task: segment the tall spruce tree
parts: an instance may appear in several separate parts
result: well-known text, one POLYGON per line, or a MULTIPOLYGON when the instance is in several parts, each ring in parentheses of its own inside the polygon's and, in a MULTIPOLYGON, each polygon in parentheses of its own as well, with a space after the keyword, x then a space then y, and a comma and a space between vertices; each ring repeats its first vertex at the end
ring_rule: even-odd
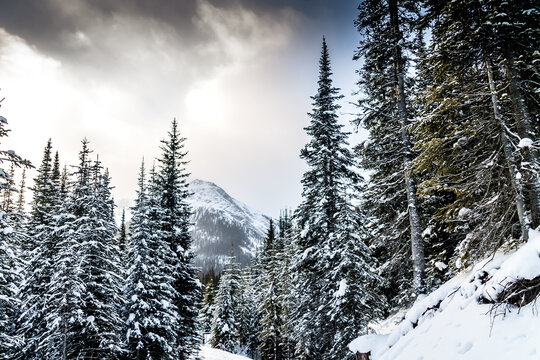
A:
POLYGON ((2 210, 9 214, 13 214, 15 207, 15 201, 14 196, 17 190, 15 186, 15 163, 11 163, 9 170, 8 176, 10 181, 9 186, 6 186, 2 191, 2 210))
POLYGON ((258 285, 261 279, 257 268, 253 266, 248 266, 241 271, 240 282, 241 293, 240 293, 238 314, 239 332, 239 343, 241 348, 241 352, 252 358, 257 358, 259 353, 259 336, 261 329, 260 315, 258 311, 257 295, 258 285))
POLYGON ((526 203, 524 206, 533 227, 540 226, 540 152, 538 148, 540 137, 540 124, 538 118, 539 104, 537 100, 537 95, 540 88, 539 82, 540 74, 535 63, 539 61, 540 55, 537 50, 540 46, 540 12, 537 3, 531 0, 515 2, 510 2, 502 0, 488 0, 483 7, 486 19, 482 25, 488 28, 492 38, 488 44, 491 48, 492 56, 498 63, 504 75, 503 83, 511 91, 499 95, 504 101, 507 95, 512 106, 511 114, 516 131, 520 139, 518 155, 519 159, 519 171, 523 178, 524 195, 526 203))
POLYGON ((49 293, 45 310, 47 325, 47 329, 43 342, 46 348, 45 358, 70 359, 75 358, 90 359, 94 358, 107 359, 117 359, 122 352, 122 343, 120 339, 122 324, 120 313, 123 302, 121 287, 122 271, 119 261, 119 249, 115 238, 116 228, 112 214, 113 205, 110 190, 110 179, 106 171, 104 174, 100 162, 91 163, 87 139, 82 141, 82 149, 79 155, 79 164, 76 168, 74 185, 63 207, 55 217, 57 222, 54 235, 58 237, 55 260, 56 270, 48 289, 49 293))
POLYGON ((335 238, 339 239, 339 245, 330 249, 330 257, 334 263, 333 267, 328 269, 330 273, 329 277, 338 283, 329 307, 328 315, 337 328, 333 338, 330 359, 348 359, 350 355, 348 348, 348 344, 360 335, 366 334, 368 330, 368 325, 370 321, 381 318, 387 306, 385 297, 375 293, 382 279, 374 273, 376 263, 372 256, 372 251, 366 244, 370 235, 365 229, 366 216, 360 217, 361 213, 351 205, 351 200, 338 204, 341 210, 336 215, 336 222, 342 225, 336 230, 335 238))
POLYGON ((26 196, 25 198, 26 190, 26 169, 23 169, 19 186, 16 206, 16 210, 17 214, 21 215, 21 216, 25 214, 26 196))
POLYGON ((240 272, 238 265, 234 256, 229 256, 227 264, 221 275, 216 298, 216 303, 211 330, 212 334, 211 345, 216 348, 235 353, 238 349, 240 345, 239 338, 239 309, 241 293, 240 272))
MULTIPOLYGON (((523 29, 517 30, 525 24, 535 22, 526 19, 531 4, 526 2, 514 4, 517 12, 508 9, 509 14, 523 13, 523 20, 506 23, 513 29, 500 29, 502 19, 509 15, 503 12, 505 2, 489 1, 483 4, 476 0, 446 2, 426 1, 427 16, 432 25, 432 37, 430 49, 422 64, 421 78, 429 78, 430 82, 419 98, 422 107, 420 119, 414 126, 419 155, 415 162, 417 173, 428 173, 418 190, 426 199, 442 193, 446 199, 433 213, 429 229, 436 247, 438 260, 450 265, 451 272, 469 265, 476 259, 497 248, 503 243, 512 243, 514 238, 526 239, 534 208, 535 171, 536 163, 531 161, 534 147, 521 149, 517 147, 520 138, 535 139, 534 130, 524 130, 522 121, 534 107, 528 104, 526 108, 517 109, 523 104, 523 92, 531 96, 530 90, 513 71, 516 64, 509 60, 506 48, 510 37, 515 36, 513 49, 520 52, 524 59, 531 61, 530 49, 525 45, 523 29), (515 78, 520 88, 515 90, 510 83, 515 78), (506 87, 510 89, 509 93, 500 91, 506 87), (522 229, 516 232, 518 223, 522 229)), ((519 67, 523 75, 528 69, 524 61, 519 67)))
POLYGON ((34 181, 32 205, 28 223, 25 227, 27 238, 24 254, 27 264, 24 271, 24 280, 21 285, 21 313, 18 326, 24 341, 24 346, 21 350, 20 356, 25 359, 40 359, 45 357, 44 350, 40 344, 46 331, 45 310, 48 293, 48 286, 54 276, 57 239, 53 234, 56 223, 54 217, 61 207, 60 188, 59 158, 57 153, 54 162, 51 157, 52 145, 50 138, 44 150, 42 162, 38 170, 38 174, 34 181))
POLYGON ((123 253, 126 251, 127 235, 126 226, 125 213, 125 209, 122 209, 122 214, 120 224, 119 232, 118 236, 118 240, 120 248, 123 253))
MULTIPOLYGON (((127 274, 125 286, 126 305, 124 315, 126 321, 127 359, 177 359, 175 330, 178 325, 178 317, 176 309, 171 302, 175 295, 175 291, 172 286, 172 270, 167 264, 166 258, 171 251, 168 244, 161 235, 159 228, 159 194, 155 191, 157 186, 153 184, 148 188, 145 178, 145 171, 143 162, 139 174, 137 196, 134 206, 131 210, 132 214, 129 239, 127 243, 127 274)), ((155 180, 155 175, 152 171, 152 180, 155 180)))
POLYGON ((210 276, 208 280, 205 284, 203 296, 203 301, 201 305, 201 309, 199 315, 200 329, 203 334, 210 333, 212 324, 213 314, 215 310, 216 295, 217 289, 217 285, 215 282, 215 276, 210 276))
POLYGON ((364 59, 363 67, 358 72, 360 76, 358 84, 363 94, 358 104, 361 112, 357 123, 369 131, 368 139, 357 147, 363 169, 371 171, 370 181, 365 193, 366 212, 373 215, 371 244, 376 250, 376 255, 381 261, 380 272, 388 282, 384 293, 395 303, 409 300, 411 281, 416 294, 423 293, 425 260, 421 234, 420 205, 416 192, 416 180, 411 171, 411 163, 414 157, 413 144, 408 128, 415 117, 415 110, 411 105, 410 95, 413 84, 410 75, 410 54, 416 52, 418 38, 414 33, 414 27, 420 16, 419 2, 409 0, 369 0, 360 2, 358 19, 354 22, 360 34, 360 43, 354 59, 364 59))
POLYGON ((103 170, 100 161, 96 160, 92 166, 92 181, 90 185, 90 196, 86 201, 84 212, 78 227, 81 243, 81 255, 82 278, 86 288, 83 311, 87 316, 83 333, 86 333, 83 351, 87 357, 116 358, 122 349, 122 342, 119 336, 122 328, 122 321, 120 313, 123 306, 122 287, 122 282, 124 275, 120 259, 120 251, 116 238, 117 229, 114 217, 114 204, 111 193, 110 177, 107 169, 103 170))
POLYGON ((30 232, 34 228, 50 224, 52 214, 56 205, 56 194, 58 191, 57 187, 59 178, 57 173, 53 173, 53 167, 56 163, 53 164, 52 153, 52 142, 49 138, 43 153, 43 157, 37 176, 34 180, 33 193, 32 208, 30 216, 30 232))
POLYGON ((277 276, 279 280, 279 288, 280 296, 279 301, 281 309, 282 326, 280 331, 282 335, 284 359, 292 359, 294 355, 295 349, 293 319, 293 311, 296 306, 296 300, 294 296, 294 289, 293 282, 294 276, 293 265, 294 245, 293 241, 294 237, 294 231, 290 211, 286 209, 280 212, 279 225, 279 232, 276 250, 277 263, 278 269, 277 276))
POLYGON ((0 213, 0 225, 1 229, 0 238, 0 359, 13 359, 21 343, 20 339, 17 335, 15 325, 18 314, 19 302, 17 285, 21 280, 17 270, 20 266, 17 257, 17 249, 15 241, 12 234, 13 224, 8 221, 7 214, 2 210, 0 213))
POLYGON ((262 330, 259 336, 261 343, 259 347, 261 360, 275 360, 285 358, 284 339, 281 332, 283 329, 283 312, 281 306, 279 275, 280 270, 277 253, 278 249, 277 238, 273 221, 271 218, 265 240, 263 252, 261 256, 262 260, 262 274, 260 283, 258 304, 260 313, 262 330))
POLYGON ((167 140, 162 140, 162 153, 159 159, 160 167, 157 176, 157 182, 160 188, 161 198, 161 209, 160 228, 163 238, 169 245, 171 252, 168 265, 173 269, 173 286, 177 294, 171 301, 178 311, 179 321, 177 329, 177 342, 178 360, 186 359, 193 355, 197 352, 200 341, 198 334, 198 306, 201 296, 200 284, 196 277, 196 272, 192 262, 193 255, 191 251, 191 236, 189 231, 191 210, 187 201, 190 194, 186 180, 189 175, 184 167, 188 164, 185 158, 187 154, 184 149, 185 138, 180 136, 176 119, 174 119, 167 140))
MULTIPOLYGON (((318 91, 313 98, 313 111, 309 114, 311 118, 310 125, 305 128, 311 140, 301 152, 301 158, 307 162, 309 169, 302 178, 303 192, 303 200, 296 211, 295 216, 300 232, 296 239, 296 247, 295 268, 297 272, 297 293, 298 302, 295 311, 295 331, 297 338, 297 355, 301 358, 337 359, 343 357, 344 351, 335 347, 336 338, 342 344, 355 338, 344 334, 344 327, 350 326, 341 322, 333 312, 335 305, 335 294, 340 291, 343 281, 350 285, 357 280, 351 277, 369 270, 369 254, 360 237, 353 235, 353 227, 360 222, 359 214, 351 203, 353 196, 357 196, 360 177, 356 172, 356 165, 353 154, 349 149, 347 140, 348 134, 343 131, 336 112, 339 107, 337 101, 342 98, 337 89, 332 84, 330 62, 327 45, 323 38, 319 70, 318 91), (349 255, 364 261, 351 265, 353 269, 345 268, 345 257, 349 255), (339 267, 343 272, 333 271, 339 267)), ((348 302, 359 300, 352 297, 342 297, 340 305, 344 310, 349 306, 354 309, 346 316, 351 316, 353 323, 362 323, 370 315, 358 311, 354 304, 348 302)))
MULTIPOLYGON (((17 234, 14 230, 15 225, 12 214, 4 209, 0 209, 0 359, 14 359, 22 341, 16 332, 17 317, 19 316, 20 300, 18 296, 18 284, 20 284, 20 272, 22 264, 20 262, 20 244, 18 244, 17 234)), ((18 155, 12 150, 0 150, 0 155, 2 162, 19 167, 30 167, 31 163, 18 155)), ((7 169, 0 169, 0 193, 12 187, 13 180, 10 176, 7 169)), ((8 136, 7 122, 6 118, 0 115, 0 139, 8 136)), ((4 99, 3 97, 0 101, 0 107, 4 99)))

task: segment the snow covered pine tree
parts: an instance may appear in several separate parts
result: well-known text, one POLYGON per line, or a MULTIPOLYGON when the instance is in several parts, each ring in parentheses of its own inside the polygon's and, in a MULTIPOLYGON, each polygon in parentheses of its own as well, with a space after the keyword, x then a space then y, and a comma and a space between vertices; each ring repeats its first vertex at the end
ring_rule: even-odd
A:
POLYGON ((124 315, 126 322, 127 355, 125 359, 142 360, 173 360, 177 359, 176 342, 176 334, 175 330, 178 325, 178 314, 171 302, 176 296, 176 292, 172 286, 173 282, 173 270, 168 263, 167 258, 171 252, 169 245, 164 239, 159 229, 160 197, 155 182, 155 174, 152 170, 150 188, 146 185, 144 162, 139 173, 137 196, 132 212, 130 231, 127 243, 127 276, 125 286, 126 305, 124 315))
MULTIPOLYGON (((20 266, 17 256, 19 252, 16 236, 14 229, 15 224, 11 221, 9 213, 2 209, 0 212, 0 359, 12 359, 15 355, 20 343, 15 330, 16 318, 19 314, 19 300, 17 296, 17 286, 20 282, 19 275, 20 266)), ((0 150, 0 155, 2 160, 20 167, 31 167, 30 162, 20 157, 12 150, 0 150)), ((13 181, 6 169, 0 169, 0 191, 4 190, 12 186, 13 181)), ((9 131, 6 127, 7 123, 6 118, 0 115, 0 138, 8 136, 9 131)), ((0 108, 1 103, 4 99, 0 99, 0 108)))
POLYGON ((534 80, 522 82, 523 75, 533 79, 539 75, 530 69, 539 40, 536 32, 526 32, 536 22, 532 3, 528 1, 510 3, 496 0, 482 4, 476 0, 462 0, 449 2, 425 1, 425 7, 431 28, 432 37, 430 50, 424 60, 420 77, 429 78, 430 82, 419 97, 423 106, 420 119, 414 127, 419 155, 415 161, 416 171, 431 174, 420 186, 420 195, 428 196, 445 191, 450 199, 439 208, 432 220, 435 225, 454 238, 444 246, 451 272, 466 267, 503 243, 512 244, 515 238, 527 239, 529 223, 537 224, 535 206, 538 173, 538 162, 533 140, 538 138, 538 126, 532 126, 529 113, 534 113, 538 103, 533 100, 536 85, 534 80), (519 54, 520 62, 513 60, 514 54, 519 54), (499 90, 508 88, 510 92, 499 90))
POLYGON ((361 287, 376 279, 370 272, 370 251, 361 238, 355 234, 357 224, 361 223, 360 214, 350 202, 356 195, 361 177, 356 173, 357 167, 352 152, 348 149, 347 133, 343 132, 336 113, 340 106, 336 102, 343 98, 332 84, 330 62, 326 41, 323 39, 319 68, 318 91, 313 98, 313 108, 310 125, 305 128, 311 139, 301 152, 301 158, 305 160, 310 168, 302 177, 303 200, 294 214, 300 231, 297 237, 294 264, 297 274, 297 305, 295 311, 295 329, 298 357, 302 359, 344 359, 348 356, 346 344, 357 336, 356 329, 350 331, 352 323, 357 328, 364 328, 371 316, 377 316, 373 308, 373 295, 361 287))
POLYGON ((262 266, 259 284, 259 296, 258 301, 261 320, 262 330, 259 336, 261 343, 259 347, 262 360, 283 359, 285 358, 284 340, 281 333, 283 325, 282 313, 279 282, 278 276, 280 271, 277 254, 276 233, 272 218, 271 218, 261 257, 262 266))
POLYGON ((216 298, 216 302, 211 329, 212 335, 211 343, 213 347, 235 353, 240 346, 238 332, 239 317, 240 291, 240 272, 234 256, 229 256, 227 266, 223 271, 220 279, 216 298))
POLYGON ((415 20, 420 14, 418 2, 411 0, 365 0, 359 4, 359 15, 355 23, 360 34, 360 43, 354 59, 365 59, 358 84, 365 95, 358 103, 361 113, 357 123, 369 131, 369 139, 357 147, 363 168, 372 171, 365 196, 366 211, 375 216, 371 229, 373 235, 369 245, 374 247, 381 264, 380 273, 386 280, 384 293, 393 304, 410 301, 412 293, 417 295, 423 292, 425 263, 420 218, 420 206, 416 191, 416 181, 411 171, 411 163, 414 157, 412 140, 408 129, 414 115, 410 97, 412 78, 407 74, 410 69, 409 54, 414 53, 415 43, 412 34, 415 20))
POLYGON ((162 140, 162 156, 158 159, 160 166, 156 181, 161 196, 159 217, 160 235, 169 245, 171 252, 166 260, 173 270, 173 286, 176 292, 176 297, 171 300, 171 304, 175 306, 179 317, 176 338, 177 342, 175 346, 177 350, 179 360, 187 359, 197 352, 200 342, 198 328, 198 305, 201 299, 201 286, 196 277, 196 272, 192 262, 193 255, 191 251, 192 238, 189 232, 191 210, 187 201, 190 194, 186 180, 189 175, 185 170, 187 152, 183 151, 185 138, 180 136, 176 119, 174 119, 167 140, 162 140))
POLYGON ((103 173, 100 161, 91 162, 88 141, 84 138, 75 173, 75 181, 62 207, 56 216, 53 236, 57 237, 56 254, 54 258, 55 270, 48 287, 48 295, 44 311, 47 328, 42 338, 45 354, 44 359, 68 359, 72 358, 91 359, 117 359, 123 351, 121 339, 122 323, 120 312, 123 305, 121 282, 123 275, 116 236, 116 227, 113 216, 113 203, 110 191, 110 179, 107 172, 103 173))
POLYGON ((60 191, 60 177, 59 158, 57 153, 53 164, 51 155, 52 145, 50 138, 44 150, 42 163, 38 170, 38 175, 34 181, 32 206, 28 223, 25 225, 27 237, 26 244, 23 255, 27 263, 23 273, 25 277, 20 289, 21 299, 21 314, 18 325, 18 330, 24 340, 24 345, 19 356, 25 359, 42 359, 44 355, 44 348, 40 344, 46 328, 44 309, 46 304, 49 284, 54 274, 54 257, 56 253, 56 239, 53 235, 55 222, 54 217, 59 210, 62 202, 60 191))

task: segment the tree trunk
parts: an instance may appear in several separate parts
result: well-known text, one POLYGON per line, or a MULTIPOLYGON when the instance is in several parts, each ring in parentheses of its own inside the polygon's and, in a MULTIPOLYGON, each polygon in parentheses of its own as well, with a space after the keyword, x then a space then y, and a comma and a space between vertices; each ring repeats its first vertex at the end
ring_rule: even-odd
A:
POLYGON ((515 160, 511 142, 507 134, 505 122, 498 110, 498 103, 496 91, 496 88, 491 65, 488 59, 485 60, 489 84, 491 99, 495 121, 497 122, 503 147, 505 157, 510 175, 511 183, 515 193, 515 199, 517 211, 521 227, 522 235, 522 239, 525 243, 528 239, 528 233, 530 226, 530 220, 527 214, 525 201, 522 184, 520 180, 520 172, 515 160))
POLYGON ((404 168, 405 182, 407 194, 409 219, 411 236, 411 248, 413 264, 413 288, 416 294, 423 293, 425 262, 423 244, 421 236, 420 219, 417 205, 418 201, 416 191, 416 185, 413 177, 410 171, 412 159, 412 145, 408 129, 409 121, 406 100, 404 79, 405 75, 401 46, 399 45, 400 35, 397 0, 389 0, 390 21, 394 44, 394 73, 396 88, 396 94, 398 101, 398 112, 402 130, 402 140, 404 156, 404 168))
POLYGON ((358 352, 356 354, 356 359, 359 360, 370 360, 370 352, 366 353, 362 353, 358 352))
MULTIPOLYGON (((518 128, 518 133, 521 138, 529 138, 534 141, 536 140, 529 112, 526 106, 524 97, 521 91, 521 80, 519 75, 514 66, 514 55, 512 49, 507 45, 504 50, 506 72, 506 76, 509 84, 511 99, 514 111, 514 115, 518 128)), ((533 171, 529 176, 529 189, 532 214, 532 223, 534 227, 540 226, 540 178, 538 174, 533 171)), ((531 147, 525 151, 525 158, 533 168, 540 165, 539 153, 536 149, 531 147)))
POLYGON ((66 318, 65 314, 62 315, 63 325, 63 329, 62 340, 63 338, 62 345, 62 360, 66 360, 67 358, 66 344, 67 340, 67 325, 66 318))

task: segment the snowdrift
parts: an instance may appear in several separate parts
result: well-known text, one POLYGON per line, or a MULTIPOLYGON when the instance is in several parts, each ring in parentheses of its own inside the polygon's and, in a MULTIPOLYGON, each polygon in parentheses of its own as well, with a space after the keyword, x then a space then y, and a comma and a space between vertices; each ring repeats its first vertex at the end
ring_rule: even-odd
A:
POLYGON ((213 348, 209 346, 205 345, 206 346, 202 346, 200 354, 203 360, 250 360, 252 359, 242 356, 233 354, 228 352, 213 348))
POLYGON ((540 231, 531 231, 529 241, 511 254, 497 256, 483 261, 476 265, 472 271, 455 277, 427 296, 419 299, 406 313, 402 321, 388 334, 371 334, 359 337, 349 344, 350 351, 366 354, 369 353, 372 360, 489 359, 540 359, 540 324, 537 302, 540 285, 540 231))

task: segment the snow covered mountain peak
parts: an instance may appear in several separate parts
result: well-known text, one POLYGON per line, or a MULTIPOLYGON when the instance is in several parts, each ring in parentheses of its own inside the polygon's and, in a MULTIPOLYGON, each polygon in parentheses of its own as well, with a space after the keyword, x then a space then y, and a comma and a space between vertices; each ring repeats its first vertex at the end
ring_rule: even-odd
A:
POLYGON ((193 194, 190 200, 191 205, 195 210, 196 208, 223 212, 224 216, 229 216, 240 222, 244 222, 257 229, 260 233, 264 234, 268 226, 269 217, 262 214, 243 203, 233 198, 220 187, 212 182, 204 181, 199 179, 195 179, 188 185, 193 194))
POLYGON ((219 200, 223 200, 226 202, 232 202, 233 199, 221 188, 215 184, 215 183, 198 179, 195 179, 189 183, 189 188, 193 193, 191 200, 194 206, 200 205, 202 206, 206 206, 210 204, 213 206, 220 204, 223 205, 219 200))
POLYGON ((193 211, 192 220, 194 226, 192 230, 193 242, 193 250, 196 255, 195 264, 201 268, 204 273, 213 268, 218 272, 222 269, 227 257, 233 252, 241 266, 246 265, 255 254, 264 237, 270 218, 253 209, 241 202, 233 198, 223 189, 211 182, 195 179, 189 183, 189 190, 193 193, 189 201, 193 211))

